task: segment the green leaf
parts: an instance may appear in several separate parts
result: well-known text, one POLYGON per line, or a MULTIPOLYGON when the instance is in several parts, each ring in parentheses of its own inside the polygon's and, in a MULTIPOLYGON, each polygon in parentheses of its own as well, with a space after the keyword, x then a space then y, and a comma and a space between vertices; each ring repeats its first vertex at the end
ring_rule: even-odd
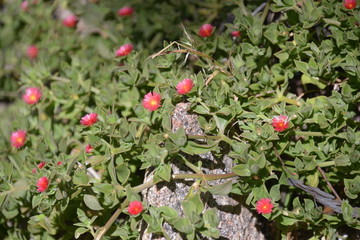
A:
POLYGON ((275 202, 279 200, 280 200, 281 196, 280 195, 280 186, 282 185, 278 184, 273 186, 272 187, 270 191, 270 194, 272 201, 276 201, 275 202))
POLYGON ((78 228, 77 228, 74 235, 74 236, 77 240, 82 234, 90 231, 89 229, 82 227, 78 228))
POLYGON ((165 164, 158 166, 158 167, 156 171, 156 175, 160 177, 162 179, 168 182, 170 181, 171 175, 171 168, 169 164, 165 164))
POLYGON ((37 194, 39 195, 34 195, 32 199, 32 208, 35 208, 40 204, 44 197, 42 194, 37 194))
POLYGON ((160 164, 164 162, 165 158, 168 156, 168 152, 166 148, 161 148, 152 143, 149 147, 148 151, 145 155, 145 160, 153 166, 159 166, 160 164))
POLYGON ((342 205, 341 207, 343 215, 343 219, 347 222, 352 222, 353 220, 353 216, 352 218, 353 213, 353 209, 351 205, 349 204, 347 200, 343 200, 345 201, 342 201, 342 205))
POLYGON ((209 187, 207 189, 209 192, 215 195, 226 195, 230 193, 232 189, 232 184, 233 184, 232 180, 228 181, 229 182, 224 183, 209 187))
POLYGON ((323 89, 327 86, 325 84, 321 82, 319 78, 315 78, 310 76, 311 75, 305 74, 303 74, 301 78, 302 83, 305 84, 311 84, 315 85, 321 89, 323 89))
POLYGON ((184 233, 189 234, 193 233, 195 229, 194 228, 192 224, 188 218, 179 218, 174 221, 173 222, 172 224, 177 231, 184 233))
POLYGON ((75 173, 73 177, 73 183, 77 185, 84 185, 88 184, 89 180, 89 177, 84 170, 78 170, 76 171, 75 172, 75 173))
POLYGON ((349 166, 351 164, 350 161, 349 156, 344 154, 341 154, 339 155, 334 159, 336 167, 337 166, 349 166))
POLYGON ((282 215, 278 217, 277 220, 279 223, 285 226, 291 226, 295 224, 295 223, 299 221, 300 220, 296 219, 282 215))
POLYGON ((122 163, 117 166, 116 167, 115 169, 118 180, 123 184, 127 181, 130 175, 130 171, 127 165, 128 164, 122 163))
POLYGON ((251 174, 250 170, 248 166, 244 164, 238 164, 238 165, 232 168, 232 171, 238 175, 241 176, 251 176, 251 174))
POLYGON ((195 155, 204 154, 209 152, 217 148, 218 144, 218 141, 214 141, 212 144, 206 145, 198 144, 192 141, 187 141, 186 145, 180 149, 184 152, 191 155, 195 155))
POLYGON ((173 132, 168 133, 170 137, 170 138, 177 146, 181 147, 185 145, 187 140, 187 137, 185 131, 183 127, 180 127, 176 132, 172 133, 173 132))
POLYGON ((288 60, 289 60, 289 55, 285 50, 281 50, 281 51, 275 53, 274 56, 278 58, 280 61, 280 63, 282 63, 288 60))
POLYGON ((264 35, 272 44, 276 44, 278 42, 277 39, 279 35, 278 30, 277 32, 278 23, 274 23, 274 22, 269 25, 268 24, 266 31, 265 29, 264 35))
POLYGON ((143 219, 145 220, 148 225, 147 228, 147 232, 150 233, 161 233, 163 232, 160 220, 153 216, 151 216, 147 214, 142 214, 143 219))
POLYGON ((308 74, 308 64, 304 62, 296 60, 294 60, 294 62, 298 70, 305 74, 308 74))
POLYGON ((113 149, 113 153, 114 155, 125 152, 130 151, 133 145, 133 143, 128 143, 122 142, 120 147, 116 148, 113 149))
POLYGON ((184 201, 182 203, 183 208, 184 212, 187 216, 190 216, 192 212, 193 212, 199 215, 203 210, 204 209, 204 205, 200 197, 200 194, 198 193, 189 197, 184 201))
POLYGON ((162 213, 161 215, 167 220, 177 218, 178 216, 178 215, 177 211, 167 206, 162 206, 158 208, 158 211, 162 213))
POLYGON ((204 106, 200 105, 196 105, 196 107, 192 110, 196 113, 201 114, 208 114, 210 113, 208 109, 207 110, 204 106))
POLYGON ((86 215, 84 211, 79 208, 77 208, 77 212, 78 218, 80 221, 86 225, 89 225, 90 224, 90 220, 89 219, 86 215))
POLYGON ((96 156, 92 156, 90 159, 89 157, 87 161, 90 165, 91 163, 91 166, 96 166, 94 165, 100 164, 108 160, 110 158, 107 156, 98 155, 96 156))
POLYGON ((86 194, 85 194, 83 198, 84 201, 86 206, 93 210, 101 210, 103 209, 99 203, 98 200, 98 198, 92 195, 86 194))
POLYGON ((360 193, 360 176, 357 176, 353 179, 344 179, 345 189, 345 193, 349 198, 354 199, 358 198, 358 194, 360 193))
POLYGON ((220 221, 218 216, 217 211, 215 208, 211 208, 211 209, 206 210, 203 216, 204 226, 207 229, 203 231, 200 231, 206 236, 217 239, 218 238, 220 237, 220 231, 218 228, 220 221))
POLYGON ((211 208, 211 209, 206 210, 203 216, 204 222, 204 226, 209 229, 209 228, 213 228, 218 226, 220 221, 218 216, 217 211, 215 208, 211 208))

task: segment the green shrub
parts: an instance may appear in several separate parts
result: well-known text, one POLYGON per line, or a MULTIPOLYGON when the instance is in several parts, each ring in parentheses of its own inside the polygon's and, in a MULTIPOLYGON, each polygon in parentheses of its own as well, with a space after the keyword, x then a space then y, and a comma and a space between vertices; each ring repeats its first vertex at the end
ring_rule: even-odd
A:
POLYGON ((28 11, 21 10, 20 2, 6 1, 1 3, 0 30, 1 100, 5 108, 1 110, 0 169, 0 238, 5 239, 67 239, 97 237, 104 235, 103 239, 137 239, 140 223, 144 221, 155 233, 164 234, 159 222, 167 222, 188 239, 219 238, 215 211, 204 211, 201 193, 245 195, 247 206, 256 213, 261 199, 271 199, 272 211, 261 215, 275 226, 282 238, 301 232, 313 239, 335 239, 344 233, 352 234, 359 230, 360 155, 359 112, 360 87, 359 6, 349 11, 339 0, 312 1, 274 0, 260 6, 261 1, 158 1, 132 1, 133 16, 119 17, 116 12, 127 3, 120 1, 29 1, 28 11), (198 180, 200 187, 183 202, 185 216, 181 219, 172 208, 150 206, 142 199, 141 191, 161 181, 176 181, 184 178, 198 180), (200 136, 186 134, 182 128, 173 134, 171 124, 172 114, 177 104, 182 102, 190 103, 189 112, 197 115, 204 134, 200 136), (233 160, 233 172, 215 176, 202 173, 201 162, 189 162, 183 157, 211 152, 220 162, 225 154, 233 160), (161 94, 161 107, 149 112, 142 104, 143 97, 151 91, 161 94), (182 158, 193 171, 193 175, 173 175, 170 164, 182 158), (42 96, 36 104, 26 104, 21 97, 28 87, 40 88, 42 96), (77 28, 67 28, 60 21, 68 9, 78 17, 77 28), (190 92, 183 95, 177 94, 176 85, 185 78, 193 79, 194 86, 190 92), (124 43, 131 43, 134 49, 129 55, 115 58, 115 51, 124 43), (142 201, 144 210, 134 216, 128 213, 128 204, 133 201, 142 201), (215 27, 211 36, 204 38, 198 35, 199 26, 210 23, 215 27), (98 122, 88 126, 80 124, 80 119, 90 113, 98 114, 98 122), (26 130, 26 142, 13 143, 10 136, 17 130, 26 130), (207 185, 208 180, 231 178, 237 180, 217 187, 207 185), (40 51, 36 57, 30 58, 25 54, 29 45, 35 45, 40 51), (144 183, 145 172, 150 169, 156 169, 152 181, 144 183), (271 121, 277 116, 286 116, 281 126, 271 121), (231 37, 231 31, 241 31, 241 37, 231 37), (91 145, 93 149, 87 154, 86 145, 91 145))

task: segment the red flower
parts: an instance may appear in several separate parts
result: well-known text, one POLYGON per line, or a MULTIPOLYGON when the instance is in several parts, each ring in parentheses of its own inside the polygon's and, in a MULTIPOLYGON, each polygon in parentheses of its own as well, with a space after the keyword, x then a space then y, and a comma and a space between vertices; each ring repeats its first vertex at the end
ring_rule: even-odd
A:
POLYGON ((34 173, 35 174, 37 170, 38 169, 34 168, 32 169, 32 173, 34 173))
POLYGON ((356 0, 343 0, 343 4, 345 8, 350 9, 354 9, 356 6, 356 0))
POLYGON ((142 212, 143 211, 143 207, 141 202, 139 201, 133 201, 131 202, 130 203, 128 209, 129 214, 134 215, 136 215, 142 212))
POLYGON ((27 1, 23 1, 21 4, 21 9, 26 12, 27 11, 29 10, 29 2, 27 1))
POLYGON ((282 115, 278 116, 274 116, 272 119, 272 126, 274 127, 275 131, 281 132, 287 129, 289 126, 288 118, 286 116, 282 115))
POLYGON ((83 125, 90 126, 97 122, 98 121, 97 116, 99 116, 95 113, 89 113, 91 114, 86 114, 85 116, 81 118, 80 123, 83 125))
POLYGON ((91 153, 93 149, 93 147, 89 144, 88 144, 85 149, 86 151, 86 153, 91 153))
POLYGON ((133 45, 128 43, 126 44, 125 44, 121 46, 120 47, 115 53, 117 57, 125 56, 129 54, 130 54, 133 49, 133 45))
POLYGON ((44 162, 42 162, 38 164, 38 168, 41 169, 45 166, 46 163, 44 162))
POLYGON ((274 206, 271 202, 271 199, 267 198, 264 198, 257 201, 256 205, 256 209, 259 214, 266 214, 271 213, 274 206))
POLYGON ((130 16, 134 13, 134 9, 128 6, 126 6, 118 10, 118 15, 121 16, 130 16))
POLYGON ((71 28, 76 26, 76 24, 78 20, 78 18, 74 15, 70 15, 68 16, 65 18, 64 18, 62 22, 64 26, 71 28))
POLYGON ((59 161, 56 163, 59 167, 63 162, 62 161, 59 161))
POLYGON ((34 59, 38 56, 38 51, 39 51, 37 47, 34 45, 32 45, 27 48, 27 52, 26 53, 29 58, 34 59))
POLYGON ((145 95, 143 100, 142 103, 143 107, 149 110, 150 111, 154 111, 160 107, 161 95, 159 93, 153 92, 149 92, 149 93, 145 95))
POLYGON ((33 104, 37 103, 40 99, 42 95, 42 94, 39 88, 33 87, 29 88, 28 87, 22 97, 24 102, 28 104, 33 104))
POLYGON ((198 33, 201 37, 208 37, 212 35, 213 27, 211 24, 205 24, 201 26, 198 33))
POLYGON ((21 147, 25 144, 26 138, 26 131, 24 130, 19 130, 14 132, 13 132, 11 136, 11 142, 12 146, 17 147, 15 148, 19 148, 21 147))
POLYGON ((191 79, 187 79, 187 78, 183 80, 177 84, 176 89, 179 94, 188 94, 186 93, 190 92, 194 85, 193 81, 191 79))
POLYGON ((37 182, 36 186, 38 187, 37 191, 39 192, 43 192, 48 188, 49 182, 48 178, 46 177, 41 177, 37 182))
POLYGON ((232 30, 231 35, 236 38, 241 36, 241 32, 239 31, 233 31, 232 30))

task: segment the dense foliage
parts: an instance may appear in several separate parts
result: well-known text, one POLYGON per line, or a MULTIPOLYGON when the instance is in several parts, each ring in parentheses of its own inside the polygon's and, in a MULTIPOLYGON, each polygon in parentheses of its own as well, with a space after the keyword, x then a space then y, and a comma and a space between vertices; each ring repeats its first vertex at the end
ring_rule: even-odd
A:
POLYGON ((0 99, 1 103, 0 122, 0 239, 100 239, 136 239, 139 235, 139 226, 146 223, 151 231, 162 234, 161 223, 165 221, 189 239, 218 238, 216 211, 205 210, 200 195, 208 191, 213 194, 235 194, 245 196, 247 207, 274 226, 284 240, 292 234, 315 239, 334 239, 345 234, 355 234, 359 230, 360 154, 359 112, 360 86, 360 7, 349 9, 339 0, 305 1, 286 0, 260 1, 173 0, 123 1, 53 1, 31 0, 24 2, 8 0, 1 1, 0 28, 0 99), (140 191, 160 181, 177 181, 171 172, 171 163, 185 152, 188 156, 210 152, 220 160, 226 155, 234 161, 233 172, 218 177, 236 179, 216 188, 207 184, 211 177, 201 173, 201 162, 186 163, 194 170, 193 180, 199 179, 200 188, 189 195, 184 204, 185 216, 180 217, 171 208, 148 206, 140 191), (172 132, 171 120, 174 107, 181 102, 190 102, 189 112, 197 114, 204 136, 187 135, 183 129, 172 132), (156 168, 153 181, 144 183, 144 174, 148 168, 156 168), (120 12, 124 6, 132 6, 120 12))

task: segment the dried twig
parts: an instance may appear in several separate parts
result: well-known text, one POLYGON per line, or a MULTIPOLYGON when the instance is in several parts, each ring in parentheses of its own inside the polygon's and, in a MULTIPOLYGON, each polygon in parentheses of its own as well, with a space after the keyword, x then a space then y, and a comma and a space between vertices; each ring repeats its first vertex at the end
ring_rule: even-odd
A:
POLYGON ((324 171, 323 171, 321 167, 318 166, 317 168, 318 170, 321 174, 327 183, 327 184, 333 193, 336 197, 336 199, 341 201, 341 199, 335 190, 332 185, 328 180, 326 176, 324 171))

